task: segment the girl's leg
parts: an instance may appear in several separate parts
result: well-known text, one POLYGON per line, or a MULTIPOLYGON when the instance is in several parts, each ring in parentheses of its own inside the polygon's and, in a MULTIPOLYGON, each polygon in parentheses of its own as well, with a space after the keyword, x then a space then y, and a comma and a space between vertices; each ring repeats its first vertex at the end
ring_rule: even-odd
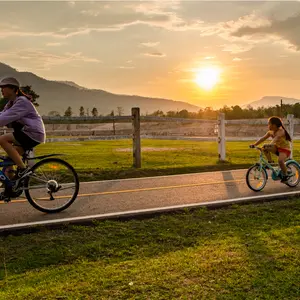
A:
MULTIPOLYGON (((5 170, 5 174, 11 181, 14 177, 14 175, 9 172, 12 170, 13 170, 13 166, 8 166, 5 170)), ((20 146, 16 146, 16 145, 14 146, 15 148, 18 152, 21 157, 24 153, 24 149, 20 146)))
POLYGON ((272 160, 271 154, 269 150, 265 150, 263 151, 269 163, 270 163, 274 162, 272 160))
POLYGON ((19 168, 24 169, 26 168, 25 164, 24 164, 20 155, 18 151, 13 144, 17 143, 17 142, 14 138, 13 134, 12 133, 8 133, 10 134, 7 134, 0 136, 0 145, 4 150, 7 154, 14 162, 19 168))
POLYGON ((264 151, 263 151, 269 163, 273 162, 272 158, 271 153, 276 154, 277 150, 277 147, 274 145, 265 145, 264 147, 264 151))
POLYGON ((279 153, 278 162, 284 176, 288 175, 287 174, 287 168, 285 164, 285 162, 287 158, 287 154, 283 152, 281 152, 279 153))

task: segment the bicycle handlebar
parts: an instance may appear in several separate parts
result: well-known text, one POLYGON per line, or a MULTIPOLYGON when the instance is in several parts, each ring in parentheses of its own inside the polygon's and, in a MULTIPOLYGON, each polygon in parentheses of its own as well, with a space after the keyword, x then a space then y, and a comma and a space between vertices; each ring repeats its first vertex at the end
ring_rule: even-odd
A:
POLYGON ((263 148, 262 147, 258 147, 254 145, 250 145, 249 148, 254 149, 256 149, 260 151, 263 151, 263 148))

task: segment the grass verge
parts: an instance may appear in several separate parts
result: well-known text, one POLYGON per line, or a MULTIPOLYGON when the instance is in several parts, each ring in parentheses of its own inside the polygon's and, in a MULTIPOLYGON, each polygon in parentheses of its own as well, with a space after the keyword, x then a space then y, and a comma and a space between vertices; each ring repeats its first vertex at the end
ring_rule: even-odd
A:
POLYGON ((168 214, 142 220, 96 222, 91 226, 69 226, 17 236, 0 237, 0 299, 229 299, 300 299, 299 265, 300 253, 300 200, 291 200, 239 206, 236 205, 227 209, 211 210, 200 209, 173 214, 168 214))

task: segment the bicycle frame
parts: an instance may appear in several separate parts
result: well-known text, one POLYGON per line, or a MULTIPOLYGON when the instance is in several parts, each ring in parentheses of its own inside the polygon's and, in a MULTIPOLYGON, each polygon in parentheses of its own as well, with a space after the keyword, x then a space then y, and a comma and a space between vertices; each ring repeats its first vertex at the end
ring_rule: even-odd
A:
MULTIPOLYGON (((254 148, 260 151, 259 163, 258 161, 257 163, 255 164, 260 166, 259 170, 260 172, 263 168, 266 171, 266 169, 270 169, 270 170, 272 173, 272 179, 275 180, 280 180, 281 178, 281 170, 279 166, 274 168, 264 157, 263 154, 263 149, 260 147, 255 146, 254 148)), ((296 161, 292 159, 287 159, 286 163, 288 162, 292 162, 296 164, 300 167, 299 163, 296 161)), ((267 180, 268 178, 268 172, 266 172, 267 175, 267 180)))
MULTIPOLYGON (((0 156, 0 160, 3 160, 1 161, 0 162, 0 168, 2 168, 0 171, 0 182, 2 182, 7 186, 9 187, 13 185, 13 183, 5 174, 5 168, 11 166, 15 165, 15 163, 9 158, 5 156, 0 156)), ((48 154, 50 155, 46 155, 33 157, 28 158, 23 156, 23 159, 29 160, 33 160, 37 159, 40 160, 49 157, 63 155, 65 154, 48 154)))

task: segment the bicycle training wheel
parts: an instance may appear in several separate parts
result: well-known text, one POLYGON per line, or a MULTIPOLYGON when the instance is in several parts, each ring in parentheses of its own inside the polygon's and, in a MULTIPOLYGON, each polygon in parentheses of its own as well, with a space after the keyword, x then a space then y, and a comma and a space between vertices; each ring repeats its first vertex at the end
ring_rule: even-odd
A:
POLYGON ((32 206, 40 211, 47 213, 56 213, 64 210, 70 206, 75 200, 78 194, 79 188, 79 181, 77 173, 71 165, 62 159, 56 158, 46 158, 35 164, 31 169, 33 173, 27 177, 24 182, 25 194, 29 202, 32 206))
POLYGON ((300 169, 298 165, 294 162, 287 162, 286 166, 287 166, 288 171, 292 173, 294 175, 290 177, 286 183, 289 187, 295 187, 299 184, 300 180, 300 169))
POLYGON ((246 182, 249 188, 254 191, 257 192, 262 191, 265 186, 267 182, 267 174, 265 169, 261 168, 259 168, 261 167, 256 165, 249 168, 246 175, 246 182))

